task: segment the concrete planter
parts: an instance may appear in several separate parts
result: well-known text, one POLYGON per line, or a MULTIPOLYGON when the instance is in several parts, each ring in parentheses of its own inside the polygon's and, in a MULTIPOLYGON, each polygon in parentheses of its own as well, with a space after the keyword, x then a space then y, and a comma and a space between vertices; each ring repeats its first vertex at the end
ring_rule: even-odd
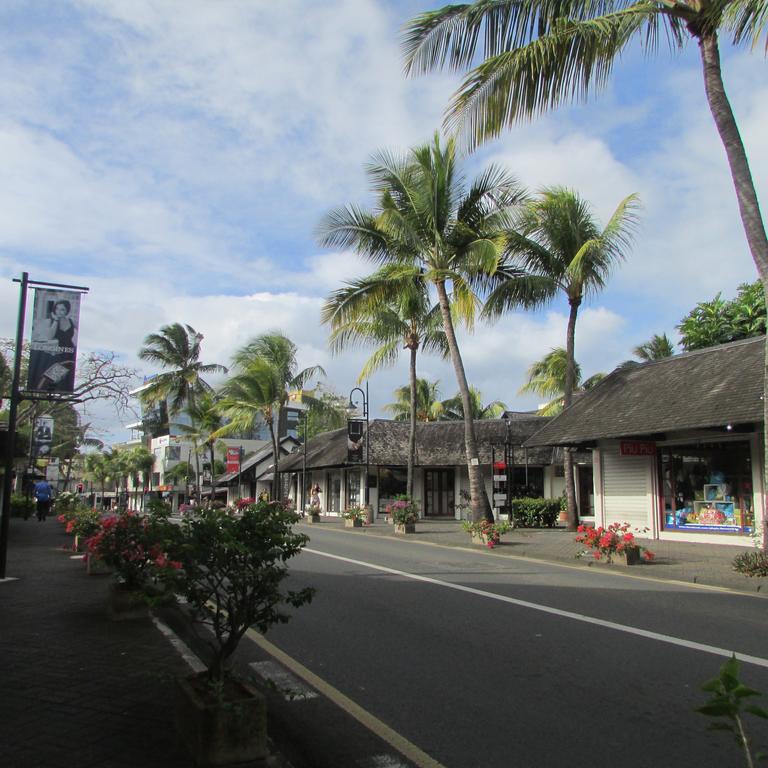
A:
POLYGON ((221 766, 247 764, 265 759, 268 755, 266 703, 264 697, 252 686, 242 681, 230 679, 226 681, 221 699, 217 701, 206 687, 206 677, 205 673, 193 677, 177 679, 174 698, 174 717, 176 729, 180 739, 189 752, 196 766, 221 766))
POLYGON ((638 548, 632 548, 619 553, 614 553, 612 556, 612 562, 617 565, 630 566, 641 564, 641 550, 638 548))
POLYGON ((345 519, 345 527, 350 528, 360 528, 363 524, 362 520, 358 519, 345 519))
POLYGON ((415 523, 395 523, 395 534, 411 534, 415 533, 416 529, 415 523))
POLYGON ((314 524, 320 523, 320 514, 308 514, 305 519, 305 523, 314 524))

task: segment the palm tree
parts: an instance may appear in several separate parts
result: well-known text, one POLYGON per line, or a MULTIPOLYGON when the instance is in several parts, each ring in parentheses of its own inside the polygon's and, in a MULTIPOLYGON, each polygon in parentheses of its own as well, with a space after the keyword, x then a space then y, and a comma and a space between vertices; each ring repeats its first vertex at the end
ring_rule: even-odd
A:
POLYGON ((654 334, 649 341, 635 347, 632 354, 644 361, 654 361, 664 359, 674 355, 674 345, 665 333, 660 335, 654 334))
MULTIPOLYGON (((213 373, 226 372, 226 368, 218 364, 205 364, 200 361, 201 343, 204 337, 189 325, 176 323, 162 327, 158 333, 149 334, 144 340, 143 346, 139 352, 139 358, 158 364, 165 370, 153 378, 147 388, 141 394, 142 399, 149 405, 154 405, 162 401, 166 401, 170 415, 178 413, 187 406, 194 413, 197 397, 204 392, 211 392, 211 387, 203 380, 203 375, 213 373)), ((195 451, 196 460, 197 496, 200 501, 199 470, 199 459, 195 451)))
POLYGON ((411 384, 401 387, 394 391, 395 402, 385 405, 383 409, 392 414, 393 420, 398 421, 410 420, 411 414, 415 412, 416 421, 424 423, 438 420, 442 413, 443 404, 439 397, 439 382, 434 382, 421 378, 417 378, 415 389, 415 410, 412 406, 411 384))
POLYGON ((92 482, 96 481, 100 483, 101 489, 101 503, 103 507, 106 480, 109 478, 111 470, 108 464, 105 453, 95 452, 86 455, 84 462, 86 475, 92 482))
POLYGON ((194 451, 202 450, 208 452, 212 478, 214 474, 215 462, 215 448, 219 433, 224 423, 218 397, 214 392, 206 391, 198 396, 193 403, 186 408, 186 413, 190 416, 190 426, 180 424, 179 428, 186 437, 192 441, 194 451))
MULTIPOLYGON (((559 347, 553 349, 539 361, 535 361, 529 368, 527 373, 528 381, 519 390, 519 394, 534 393, 543 397, 551 398, 549 402, 539 408, 538 413, 543 416, 553 416, 562 411, 568 366, 568 356, 565 348, 559 347)), ((602 373, 598 373, 581 382, 581 367, 574 360, 575 374, 575 385, 578 390, 586 391, 592 388, 606 376, 602 373)))
MULTIPOLYGON (((570 304, 566 336, 566 372, 562 406, 569 408, 577 382, 575 354, 575 333, 578 311, 585 298, 597 293, 604 287, 611 270, 625 255, 630 246, 636 223, 637 197, 631 194, 619 204, 602 231, 591 213, 589 204, 574 191, 561 187, 553 187, 544 190, 521 210, 510 233, 506 260, 494 276, 496 286, 487 299, 484 311, 488 317, 498 316, 508 309, 519 306, 529 307, 545 305, 562 292, 570 304)), ((566 488, 569 528, 576 529, 577 519, 571 452, 565 451, 566 488)))
POLYGON ((419 15, 407 26, 405 40, 406 70, 420 72, 446 66, 457 69, 472 66, 477 52, 478 41, 482 41, 484 60, 470 71, 451 102, 446 121, 465 130, 473 147, 522 119, 529 118, 568 101, 586 99, 591 90, 604 87, 618 58, 638 39, 648 53, 654 53, 662 32, 672 48, 682 49, 690 39, 698 45, 708 104, 726 153, 749 248, 764 286, 768 285, 768 242, 747 157, 722 78, 718 36, 720 31, 729 33, 734 46, 746 41, 756 43, 768 26, 768 11, 764 0, 719 0, 715 3, 686 0, 659 2, 652 0, 611 0, 590 4, 579 0, 544 6, 536 0, 478 0, 471 4, 453 5, 419 15))
MULTIPOLYGON (((482 405, 482 393, 476 388, 470 385, 471 416, 473 420, 494 419, 499 418, 507 409, 506 404, 498 400, 482 405)), ((446 420, 462 420, 464 416, 463 403, 459 392, 453 397, 443 401, 441 419, 446 420)))
POLYGON ((395 364, 401 347, 409 350, 408 412, 410 424, 406 493, 409 498, 413 498, 413 479, 416 447, 417 395, 416 361, 419 350, 439 352, 445 358, 449 353, 438 305, 430 306, 428 291, 420 270, 412 265, 384 265, 372 275, 347 284, 332 294, 325 303, 321 316, 324 322, 331 325, 332 331, 329 342, 332 351, 336 352, 361 344, 378 344, 373 354, 364 365, 358 378, 358 384, 380 368, 395 364))
MULTIPOLYGON (((272 499, 278 498, 279 456, 279 446, 275 426, 281 423, 282 414, 292 392, 303 390, 314 377, 326 374, 321 366, 312 366, 297 372, 296 345, 280 332, 272 331, 256 337, 235 353, 233 360, 237 373, 224 384, 220 393, 219 410, 229 421, 214 434, 218 436, 236 431, 250 431, 263 420, 267 425, 272 443, 273 461, 272 499)), ((321 407, 312 397, 303 394, 303 401, 321 407)))
POLYGON ((469 387, 455 332, 454 313, 471 327, 479 298, 477 291, 482 285, 482 276, 496 269, 505 244, 510 211, 524 197, 520 187, 510 175, 494 167, 487 169, 467 190, 457 168, 455 141, 449 138, 442 148, 437 133, 432 143, 413 148, 403 158, 381 151, 366 169, 378 199, 376 208, 370 212, 351 206, 333 211, 324 220, 321 230, 321 242, 328 247, 352 248, 364 257, 378 264, 407 264, 423 270, 423 279, 435 288, 452 363, 464 406, 465 444, 473 519, 493 519, 484 485, 471 410, 469 387))
MULTIPOLYGON (((138 493, 139 481, 139 473, 142 477, 142 487, 147 486, 151 491, 152 485, 152 472, 154 468, 155 456, 149 449, 144 446, 137 446, 130 450, 129 455, 130 467, 135 493, 138 493)), ((142 492, 142 507, 144 502, 144 495, 142 492)))

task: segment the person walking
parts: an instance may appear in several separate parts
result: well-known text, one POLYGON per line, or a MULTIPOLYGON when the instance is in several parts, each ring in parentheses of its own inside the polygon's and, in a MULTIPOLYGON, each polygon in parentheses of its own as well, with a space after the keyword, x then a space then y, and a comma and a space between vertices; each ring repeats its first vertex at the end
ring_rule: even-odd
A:
POLYGON ((35 483, 33 494, 36 500, 38 521, 41 522, 45 520, 51 507, 52 497, 52 489, 48 482, 44 479, 35 483))

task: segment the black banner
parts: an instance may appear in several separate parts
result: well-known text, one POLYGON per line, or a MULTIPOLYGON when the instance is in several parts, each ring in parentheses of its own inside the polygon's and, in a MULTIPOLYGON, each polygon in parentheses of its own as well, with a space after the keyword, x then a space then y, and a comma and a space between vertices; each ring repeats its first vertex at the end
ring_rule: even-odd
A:
POLYGON ((50 456, 52 444, 54 421, 53 417, 47 416, 35 418, 32 440, 32 458, 36 459, 50 456))
POLYGON ((347 442, 348 452, 347 461, 353 463, 362 463, 364 460, 363 453, 365 420, 348 420, 348 431, 347 442))
POLYGON ((74 388, 80 303, 80 294, 75 292, 37 288, 35 294, 34 309, 31 334, 28 381, 27 390, 71 394, 74 388))

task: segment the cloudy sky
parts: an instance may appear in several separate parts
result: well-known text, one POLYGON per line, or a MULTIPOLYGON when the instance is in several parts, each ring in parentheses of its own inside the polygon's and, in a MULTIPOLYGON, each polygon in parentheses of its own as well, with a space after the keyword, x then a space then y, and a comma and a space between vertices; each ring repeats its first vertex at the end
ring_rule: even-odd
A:
MULTIPOLYGON (((169 322, 187 322, 204 334, 204 360, 227 364, 233 350, 259 332, 280 329, 298 344, 300 366, 320 364, 328 371, 328 386, 345 395, 354 384, 365 353, 330 357, 318 315, 324 296, 347 280, 371 270, 353 255, 319 248, 313 233, 327 210, 349 202, 371 204, 362 165, 378 148, 404 149, 430 138, 459 79, 442 73, 405 80, 399 43, 401 25, 420 11, 443 4, 424 0, 184 0, 4 0, 0 14, 0 337, 14 336, 18 292, 12 279, 27 270, 32 279, 91 286, 82 304, 80 350, 113 350, 125 364, 152 372, 135 358, 144 336, 169 322)), ((634 248, 603 294, 586 304, 577 328, 577 357, 585 374, 610 370, 655 332, 676 336, 675 326, 697 301, 734 294, 738 284, 757 278, 741 229, 725 158, 705 103, 696 49, 671 57, 664 51, 652 62, 631 53, 617 66, 610 88, 587 105, 563 109, 509 132, 464 161, 470 176, 492 161, 504 165, 533 190, 549 184, 568 184, 590 200, 603 223, 624 196, 637 191, 643 203, 642 226, 634 248)), ((513 314, 462 339, 468 376, 488 400, 501 399, 513 408, 535 408, 536 397, 516 395, 531 362, 565 341, 566 307, 555 304, 538 313, 513 314)), ((768 68, 763 55, 724 46, 724 75, 763 202, 768 174, 768 68)), ((405 357, 400 366, 370 379, 371 411, 376 416, 407 377, 405 357)), ((420 375, 439 380, 445 398, 457 391, 450 367, 424 356, 420 375)), ((102 434, 117 440, 127 435, 107 412, 92 413, 102 434)))

